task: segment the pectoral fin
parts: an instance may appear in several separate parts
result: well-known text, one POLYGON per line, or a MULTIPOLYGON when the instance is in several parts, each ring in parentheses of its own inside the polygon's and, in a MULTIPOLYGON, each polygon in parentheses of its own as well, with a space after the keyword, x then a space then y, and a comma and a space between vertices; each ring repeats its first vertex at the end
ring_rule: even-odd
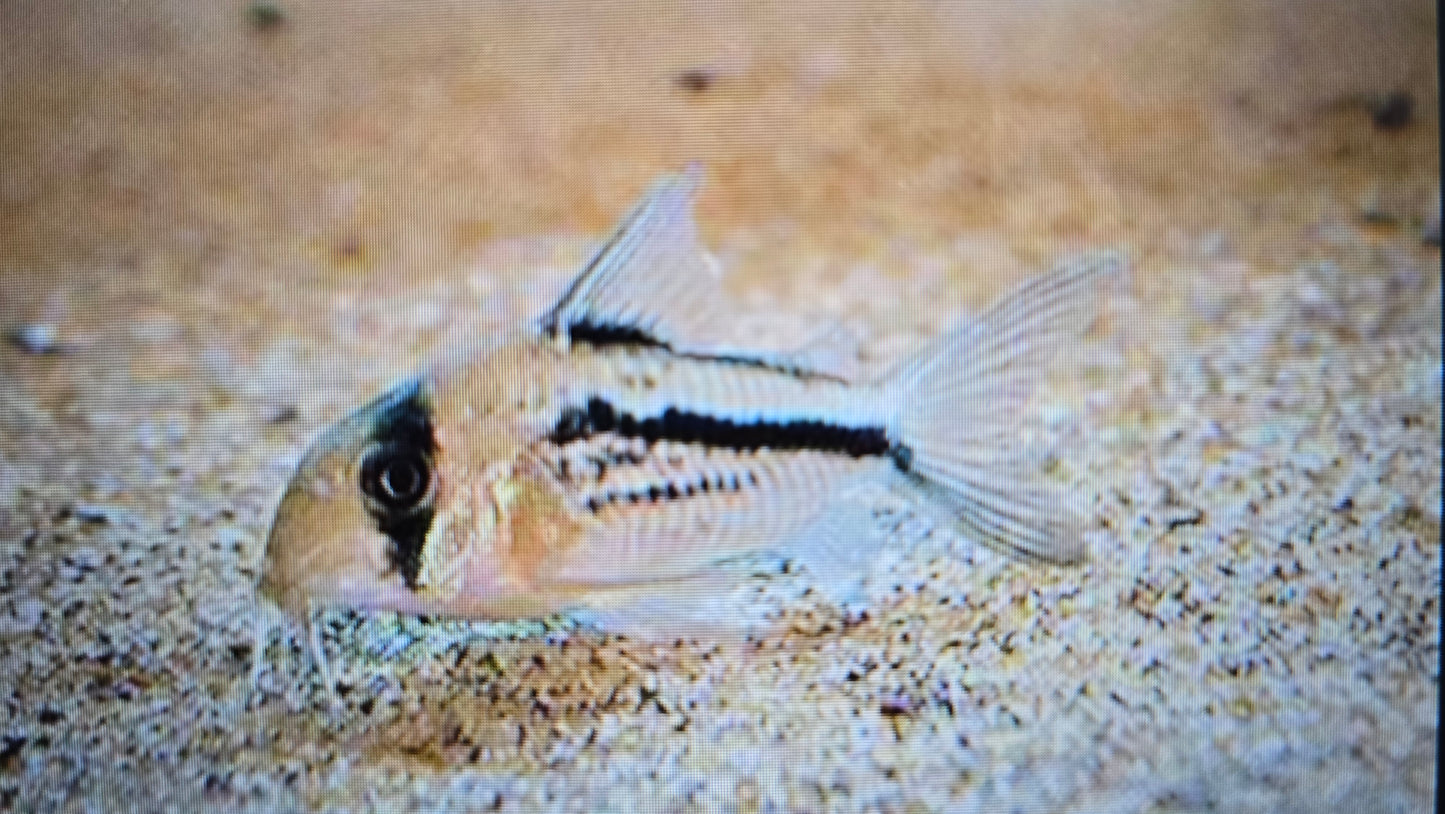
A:
POLYGON ((590 591, 582 597, 582 606, 573 614, 580 620, 608 632, 653 642, 698 636, 717 638, 741 637, 763 625, 771 607, 756 601, 735 565, 721 565, 694 575, 590 591))

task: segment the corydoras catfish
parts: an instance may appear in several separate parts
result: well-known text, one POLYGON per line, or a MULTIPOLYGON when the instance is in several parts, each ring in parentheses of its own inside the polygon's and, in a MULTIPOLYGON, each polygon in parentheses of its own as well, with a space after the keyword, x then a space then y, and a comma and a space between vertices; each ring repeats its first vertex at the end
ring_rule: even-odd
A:
MULTIPOLYGON (((1082 557, 1081 527, 1024 462, 1017 428, 1055 351, 1089 327, 1103 281, 1122 272, 1123 260, 1112 253, 1078 258, 1032 279, 957 330, 945 334, 874 381, 852 381, 807 363, 805 356, 756 352, 714 340, 721 291, 716 263, 700 244, 691 212, 698 171, 658 181, 546 314, 462 359, 451 358, 398 385, 326 430, 304 455, 276 511, 259 589, 294 617, 309 622, 313 608, 333 606, 474 619, 513 619, 582 610, 616 630, 667 629, 668 620, 721 618, 729 612, 709 606, 738 561, 766 552, 797 559, 822 582, 843 583, 855 578, 879 541, 837 511, 862 485, 890 487, 970 540, 1028 559, 1067 564, 1082 557)), ((326 671, 314 625, 311 648, 326 671)))

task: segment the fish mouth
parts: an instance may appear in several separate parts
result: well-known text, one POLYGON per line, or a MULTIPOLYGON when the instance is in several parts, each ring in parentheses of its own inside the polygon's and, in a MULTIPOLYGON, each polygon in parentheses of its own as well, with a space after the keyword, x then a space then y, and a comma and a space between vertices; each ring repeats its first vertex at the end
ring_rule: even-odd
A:
POLYGON ((370 529, 325 540, 290 557, 276 555, 294 549, 296 542, 292 529, 276 525, 270 535, 266 565, 257 587, 258 594, 273 602, 294 618, 302 618, 316 608, 342 606, 365 610, 384 609, 423 614, 422 597, 408 587, 399 572, 378 562, 378 554, 390 543, 380 533, 370 529))
POLYGON ((308 563, 316 558, 317 551, 305 552, 296 557, 293 553, 295 534, 292 526, 287 521, 292 495, 288 492, 277 512, 267 535, 261 575, 257 588, 258 594, 272 601, 292 616, 299 618, 307 611, 306 591, 297 576, 305 573, 308 563))
POLYGON ((314 449, 290 483, 275 510, 267 536, 258 593, 274 601, 292 616, 303 616, 314 603, 328 601, 328 584, 361 567, 372 558, 364 555, 370 525, 359 526, 338 486, 341 473, 326 471, 333 468, 327 456, 316 456, 314 449), (362 534, 346 534, 346 528, 361 528, 362 534))

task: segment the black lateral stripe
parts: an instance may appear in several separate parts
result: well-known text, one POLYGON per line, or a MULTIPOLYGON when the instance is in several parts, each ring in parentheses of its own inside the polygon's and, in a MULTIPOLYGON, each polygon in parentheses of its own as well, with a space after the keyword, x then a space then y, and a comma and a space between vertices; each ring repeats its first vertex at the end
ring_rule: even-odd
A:
POLYGON ((767 448, 777 450, 810 450, 839 453, 856 458, 868 456, 890 456, 899 469, 906 471, 911 461, 911 452, 906 446, 892 443, 883 427, 852 427, 811 420, 777 422, 763 421, 746 423, 669 408, 659 416, 643 418, 619 411, 604 399, 593 397, 584 408, 570 407, 563 411, 550 436, 551 442, 561 445, 598 434, 612 432, 627 438, 641 438, 650 444, 662 440, 747 451, 767 448))

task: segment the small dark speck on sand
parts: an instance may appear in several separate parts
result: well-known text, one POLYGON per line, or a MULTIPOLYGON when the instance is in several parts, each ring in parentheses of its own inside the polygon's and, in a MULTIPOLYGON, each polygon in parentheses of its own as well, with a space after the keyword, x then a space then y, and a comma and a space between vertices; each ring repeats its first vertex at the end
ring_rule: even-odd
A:
POLYGON ((1438 198, 1435 203, 1434 210, 1426 219, 1422 231, 1421 238, 1424 245, 1437 247, 1441 246, 1441 224, 1440 203, 1438 198))
POLYGON ((47 323, 34 323, 10 329, 6 334, 7 338, 12 345, 30 355, 48 355, 62 352, 63 346, 58 340, 55 326, 47 323))
POLYGON ((297 420, 300 416, 300 412, 295 406, 289 405, 284 405, 273 408, 267 412, 265 419, 266 423, 275 425, 288 423, 297 420))
POLYGON ((1371 114, 1374 125, 1380 130, 1398 130, 1407 126, 1413 121, 1414 105, 1413 97, 1408 92, 1396 91, 1379 98, 1371 107, 1371 114))
POLYGON ((675 78, 674 82, 681 89, 697 94, 701 93, 709 89, 717 81, 717 75, 713 70, 705 67, 695 67, 680 72, 675 78))
POLYGON ((247 16, 250 23, 255 30, 262 31, 273 30, 286 20, 284 13, 278 4, 264 0, 257 0, 248 7, 247 16))
POLYGON ((0 743, 0 768, 8 772, 13 769, 13 764, 18 763, 18 758, 28 741, 26 737, 11 737, 7 736, 0 743))
POLYGON ((97 504, 81 504, 74 507, 73 512, 74 516, 80 520, 87 523, 102 525, 108 524, 111 519, 111 512, 108 507, 97 504))
POLYGON ((880 714, 888 716, 908 715, 915 711, 917 706, 912 698, 906 695, 899 694, 886 697, 880 701, 880 714))

